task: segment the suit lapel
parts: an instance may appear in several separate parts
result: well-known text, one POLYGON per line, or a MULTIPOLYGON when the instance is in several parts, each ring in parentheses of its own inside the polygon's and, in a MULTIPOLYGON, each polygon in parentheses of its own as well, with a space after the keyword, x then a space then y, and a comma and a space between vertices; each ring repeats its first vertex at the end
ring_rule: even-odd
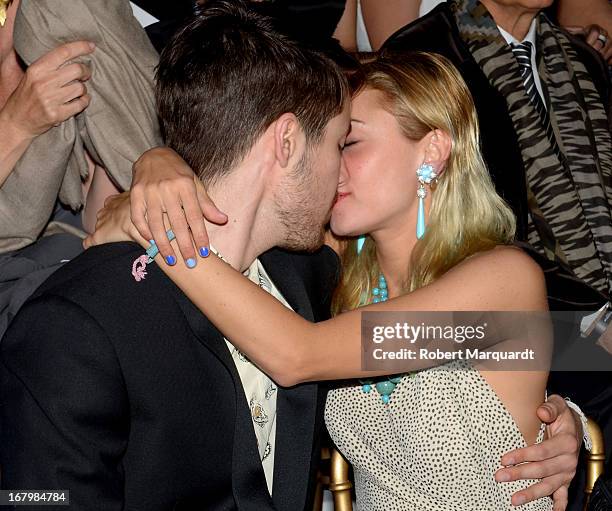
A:
MULTIPOLYGON (((261 463, 249 408, 243 387, 234 362, 223 336, 213 325, 173 283, 172 290, 177 303, 182 310, 197 340, 207 349, 215 355, 231 374, 234 384, 234 389, 227 389, 227 392, 235 392, 236 414, 232 463, 232 481, 233 493, 237 508, 243 511, 273 510, 272 500, 268 492, 265 477, 261 463)), ((208 425, 213 433, 216 425, 208 425)))
POLYGON ((313 309, 306 288, 302 275, 299 275, 291 259, 292 256, 288 253, 278 249, 273 249, 260 256, 260 260, 266 271, 278 289, 294 311, 309 321, 314 321, 313 309))
MULTIPOLYGON (((318 391, 318 385, 314 384, 298 385, 290 389, 280 388, 277 398, 277 424, 273 492, 274 506, 280 511, 294 511, 303 509, 306 501, 311 466, 318 391)), ((292 263, 291 255, 279 250, 271 250, 259 258, 277 288, 296 312, 309 321, 314 321, 311 303, 303 279, 292 263)))
MULTIPOLYGON (((277 399, 277 424, 273 492, 272 500, 268 494, 265 478, 261 464, 249 409, 241 382, 231 355, 221 334, 212 324, 175 285, 171 283, 173 294, 196 338, 204 347, 213 353, 230 372, 235 383, 236 415, 233 456, 233 492, 239 510, 256 511, 275 508, 279 511, 294 511, 302 509, 306 501, 312 460, 315 422, 317 408, 318 384, 299 385, 290 389, 279 388, 277 399)), ((313 310, 302 276, 297 272, 289 254, 279 250, 272 250, 260 257, 261 261, 274 284, 294 310, 307 320, 314 321, 313 310)))
POLYGON ((313 454, 314 433, 318 388, 317 384, 309 384, 287 389, 279 388, 279 393, 277 397, 277 428, 273 490, 273 500, 276 507, 279 511, 296 511, 304 508, 306 502, 313 454))
POLYGON ((194 335, 201 344, 215 355, 219 360, 230 372, 235 382, 239 382, 239 378, 230 353, 222 335, 208 319, 203 314, 172 281, 168 280, 174 299, 181 309, 194 335))

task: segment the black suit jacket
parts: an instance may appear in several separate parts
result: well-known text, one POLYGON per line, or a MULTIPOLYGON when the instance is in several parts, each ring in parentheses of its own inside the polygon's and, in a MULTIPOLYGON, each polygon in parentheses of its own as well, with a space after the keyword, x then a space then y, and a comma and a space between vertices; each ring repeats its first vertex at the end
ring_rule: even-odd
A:
MULTIPOLYGON (((306 384, 289 389, 279 388, 277 407, 277 438, 272 499, 268 494, 249 411, 241 382, 223 337, 154 263, 148 266, 146 280, 137 283, 131 275, 132 262, 144 251, 132 242, 93 247, 53 275, 26 304, 13 323, 1 344, 1 425, 0 454, 3 489, 69 489, 72 509, 128 510, 273 510, 296 511, 305 507, 314 470, 325 392, 316 384, 306 384)), ((337 278, 338 258, 327 248, 314 255, 293 255, 276 249, 260 258, 272 279, 294 309, 308 320, 321 320, 329 316, 329 300, 337 278)))

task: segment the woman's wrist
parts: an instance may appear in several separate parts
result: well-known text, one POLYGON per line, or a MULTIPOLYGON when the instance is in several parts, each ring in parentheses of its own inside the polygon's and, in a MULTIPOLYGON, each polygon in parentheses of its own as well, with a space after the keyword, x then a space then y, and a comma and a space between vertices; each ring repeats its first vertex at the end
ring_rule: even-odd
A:
POLYGON ((12 141, 14 145, 31 142, 36 136, 36 134, 31 132, 17 121, 15 115, 11 110, 11 102, 9 98, 9 102, 0 111, 0 129, 5 136, 3 136, 3 146, 4 144, 4 140, 12 141))
POLYGON ((17 126, 4 111, 0 111, 0 133, 2 133, 2 144, 0 144, 0 187, 11 173, 19 160, 30 146, 35 137, 25 132, 17 126))
POLYGON ((0 157, 3 160, 9 158, 14 159, 16 163, 36 137, 35 134, 30 133, 16 122, 9 112, 4 109, 0 112, 0 131, 3 135, 0 147, 0 157))

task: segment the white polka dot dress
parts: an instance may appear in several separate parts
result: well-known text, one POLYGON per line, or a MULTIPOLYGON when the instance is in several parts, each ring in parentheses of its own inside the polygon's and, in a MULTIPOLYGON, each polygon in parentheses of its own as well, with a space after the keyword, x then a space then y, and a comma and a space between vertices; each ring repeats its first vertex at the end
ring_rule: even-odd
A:
MULTIPOLYGON (((394 390, 389 406, 384 405, 378 392, 363 393, 360 385, 342 387, 329 393, 325 413, 326 423, 332 439, 354 468, 358 511, 478 511, 517 510, 511 504, 511 495, 537 481, 497 483, 493 475, 500 467, 501 456, 511 450, 525 446, 524 440, 515 422, 486 380, 464 361, 457 361, 404 377, 394 390)), ((517 508, 526 511, 552 511, 552 499, 546 498, 517 508)), ((543 427, 538 440, 543 438, 543 427)))

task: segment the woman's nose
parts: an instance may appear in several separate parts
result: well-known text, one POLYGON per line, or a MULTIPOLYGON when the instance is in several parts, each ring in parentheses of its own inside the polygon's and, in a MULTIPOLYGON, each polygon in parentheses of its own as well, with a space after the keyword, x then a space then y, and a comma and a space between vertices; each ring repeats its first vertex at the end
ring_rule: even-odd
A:
POLYGON ((345 159, 343 156, 341 159, 340 165, 339 180, 339 186, 343 185, 344 184, 348 181, 348 172, 345 159))

